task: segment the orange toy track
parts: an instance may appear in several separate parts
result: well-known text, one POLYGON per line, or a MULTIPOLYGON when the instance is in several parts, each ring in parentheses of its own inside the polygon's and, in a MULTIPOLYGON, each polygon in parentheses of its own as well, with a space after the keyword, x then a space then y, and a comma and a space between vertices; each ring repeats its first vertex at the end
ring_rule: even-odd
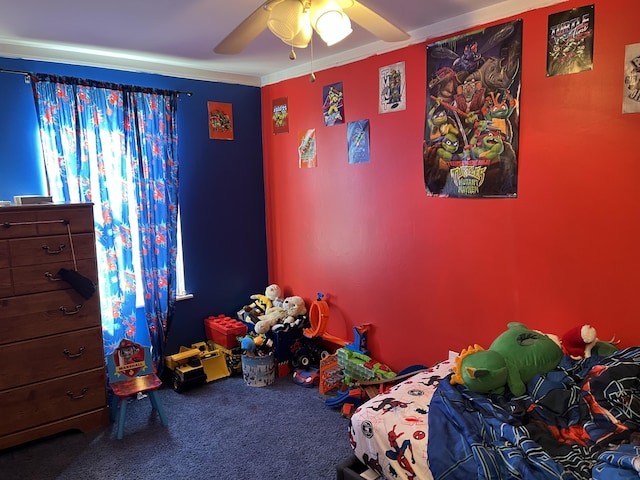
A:
POLYGON ((320 337, 327 341, 337 345, 344 346, 349 342, 326 332, 329 318, 329 308, 327 303, 323 300, 316 300, 311 305, 309 311, 309 316, 310 328, 303 329, 304 336, 308 338, 320 337))

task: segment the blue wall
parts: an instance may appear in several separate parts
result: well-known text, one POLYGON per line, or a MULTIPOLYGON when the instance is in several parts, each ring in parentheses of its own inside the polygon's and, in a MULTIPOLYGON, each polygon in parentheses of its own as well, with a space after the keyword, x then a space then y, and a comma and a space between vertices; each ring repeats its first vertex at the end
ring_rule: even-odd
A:
MULTIPOLYGON (((169 333, 167 353, 177 352, 180 346, 204 340, 203 319, 210 315, 225 314, 231 316, 246 303, 251 294, 263 291, 268 282, 267 265, 261 119, 261 95, 259 87, 254 87, 88 67, 5 58, 0 58, 0 69, 5 69, 80 77, 104 81, 193 92, 193 96, 181 95, 178 108, 180 179, 180 203, 182 219, 184 257, 187 289, 195 298, 178 302, 174 321, 169 333), (234 141, 210 140, 208 136, 207 101, 231 103, 233 107, 234 141)), ((0 196, 0 200, 11 200, 14 195, 46 194, 42 181, 40 147, 37 136, 35 111, 31 87, 20 74, 0 72, 0 196)))

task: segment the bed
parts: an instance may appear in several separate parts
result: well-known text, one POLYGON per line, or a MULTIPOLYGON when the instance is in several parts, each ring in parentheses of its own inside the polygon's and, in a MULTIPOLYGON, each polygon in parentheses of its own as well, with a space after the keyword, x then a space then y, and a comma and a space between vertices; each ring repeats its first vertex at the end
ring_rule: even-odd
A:
POLYGON ((362 404, 351 417, 349 430, 350 440, 355 456, 365 465, 387 479, 399 480, 430 479, 521 479, 604 480, 640 478, 640 347, 630 347, 605 357, 593 357, 576 361, 564 356, 557 368, 530 381, 525 396, 479 394, 449 382, 453 361, 447 360, 398 383, 362 404))

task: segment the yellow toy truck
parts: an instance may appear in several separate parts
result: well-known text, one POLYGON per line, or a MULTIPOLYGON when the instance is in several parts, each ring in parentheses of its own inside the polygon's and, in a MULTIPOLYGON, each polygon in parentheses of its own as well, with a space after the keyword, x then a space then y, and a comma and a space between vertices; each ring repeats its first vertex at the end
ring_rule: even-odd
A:
POLYGON ((187 347, 181 346, 179 352, 165 357, 165 364, 167 369, 171 371, 171 385, 174 391, 181 393, 188 388, 201 385, 231 375, 227 364, 226 357, 220 349, 213 349, 208 342, 199 342, 187 347))

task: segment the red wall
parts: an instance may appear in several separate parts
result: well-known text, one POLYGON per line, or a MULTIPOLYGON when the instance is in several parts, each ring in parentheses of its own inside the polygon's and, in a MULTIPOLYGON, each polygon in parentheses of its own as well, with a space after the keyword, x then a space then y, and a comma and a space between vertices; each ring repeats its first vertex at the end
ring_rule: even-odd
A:
POLYGON ((316 73, 317 81, 311 84, 306 76, 263 87, 263 114, 267 223, 270 280, 282 284, 286 294, 298 294, 311 303, 317 291, 324 292, 331 307, 329 332, 352 341, 352 326, 370 322, 369 346, 373 356, 397 370, 416 363, 430 364, 446 357, 449 349, 458 351, 475 342, 487 347, 511 320, 560 335, 573 326, 589 322, 597 328, 600 339, 620 338, 623 346, 640 344, 638 308, 640 259, 640 207, 637 184, 640 150, 635 142, 640 134, 640 114, 621 114, 625 45, 640 42, 637 20, 637 0, 595 0, 594 70, 557 77, 545 77, 547 15, 590 3, 573 1, 522 14, 523 24, 522 80, 518 199, 459 199, 426 197, 421 163, 426 95, 426 44, 439 39, 316 73), (369 164, 348 165, 345 125, 323 127, 322 87, 340 81, 344 87, 346 120, 370 119, 371 159, 369 164), (407 110, 381 115, 377 113, 378 67, 402 61, 406 64, 407 110), (297 132, 315 127, 317 135, 318 168, 298 169, 297 132), (289 97, 290 134, 273 135, 271 125, 272 99, 289 97))

